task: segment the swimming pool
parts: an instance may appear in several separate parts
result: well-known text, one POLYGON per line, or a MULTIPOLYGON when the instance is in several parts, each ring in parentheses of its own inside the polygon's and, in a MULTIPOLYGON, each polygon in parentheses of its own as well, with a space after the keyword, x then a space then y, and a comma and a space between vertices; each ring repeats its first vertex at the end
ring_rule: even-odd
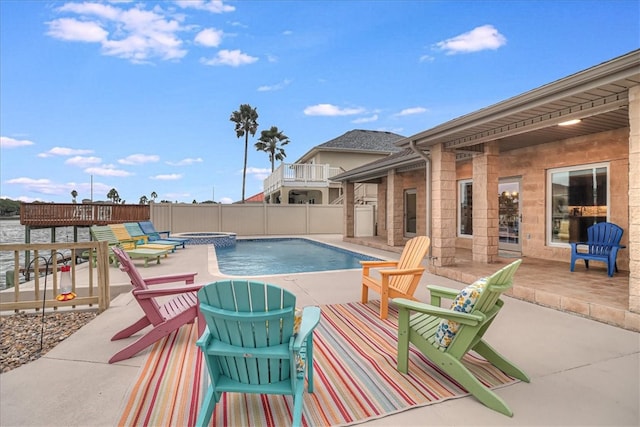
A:
POLYGON ((378 260, 376 258, 311 240, 299 238, 269 238, 265 239, 237 239, 235 247, 221 248, 215 248, 218 264, 218 268, 222 274, 233 276, 254 276, 337 270, 361 268, 359 260, 378 260))

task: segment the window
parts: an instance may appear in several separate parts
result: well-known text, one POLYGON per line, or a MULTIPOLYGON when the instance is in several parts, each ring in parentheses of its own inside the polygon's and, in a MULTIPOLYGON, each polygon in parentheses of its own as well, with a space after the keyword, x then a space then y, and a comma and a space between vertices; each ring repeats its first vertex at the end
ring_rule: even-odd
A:
POLYGON ((473 186, 471 180, 465 180, 463 181, 459 181, 458 204, 458 209, 459 227, 458 234, 462 236, 472 236, 473 232, 472 220, 473 216, 473 198, 472 194, 473 186))
POLYGON ((563 244, 587 240, 587 228, 595 223, 607 221, 608 214, 609 174, 609 164, 594 164, 567 168, 551 169, 547 174, 548 202, 547 235, 549 244, 563 244))

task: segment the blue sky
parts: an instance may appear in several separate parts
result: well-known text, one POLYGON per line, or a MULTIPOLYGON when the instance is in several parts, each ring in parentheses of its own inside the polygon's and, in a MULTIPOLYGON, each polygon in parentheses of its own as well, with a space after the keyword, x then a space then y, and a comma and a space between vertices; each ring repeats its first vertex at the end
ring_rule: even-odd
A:
POLYGON ((0 0, 0 197, 30 201, 71 202, 71 190, 79 191, 78 199, 91 198, 104 201, 111 187, 129 204, 156 191, 159 200, 186 202, 210 200, 226 203, 241 200, 244 139, 236 138, 230 114, 246 102, 258 110, 259 130, 249 141, 246 197, 261 192, 263 179, 271 172, 268 155, 253 148, 261 131, 277 125, 292 141, 285 147, 287 163, 293 163, 312 148, 353 129, 385 130, 408 136, 640 48, 640 3, 636 0, 582 1, 192 1, 93 1, 77 2, 0 0))

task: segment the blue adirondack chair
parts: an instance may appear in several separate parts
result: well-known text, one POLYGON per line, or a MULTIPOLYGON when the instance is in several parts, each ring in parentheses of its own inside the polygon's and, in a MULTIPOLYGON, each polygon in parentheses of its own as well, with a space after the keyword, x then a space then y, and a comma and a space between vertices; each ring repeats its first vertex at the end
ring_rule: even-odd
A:
POLYGON ((575 242, 571 243, 571 264, 570 271, 574 271, 576 260, 583 259, 585 263, 585 267, 589 269, 589 261, 595 261, 604 262, 607 266, 607 272, 609 277, 613 276, 614 272, 618 272, 616 260, 619 249, 624 248, 620 244, 623 233, 622 228, 615 224, 607 222, 599 222, 587 228, 588 242, 575 242), (586 246, 587 252, 579 251, 586 246))
POLYGON ((296 299, 293 294, 274 285, 244 280, 227 280, 208 284, 198 291, 199 306, 207 326, 204 332, 197 342, 205 358, 210 379, 210 385, 202 403, 196 425, 205 426, 209 424, 216 404, 224 392, 291 395, 293 399, 292 425, 297 426, 301 424, 305 375, 306 371, 309 394, 313 392, 313 330, 320 321, 320 307, 304 307, 300 323, 296 321, 295 308, 296 299), (300 325, 295 331, 294 324, 300 325))

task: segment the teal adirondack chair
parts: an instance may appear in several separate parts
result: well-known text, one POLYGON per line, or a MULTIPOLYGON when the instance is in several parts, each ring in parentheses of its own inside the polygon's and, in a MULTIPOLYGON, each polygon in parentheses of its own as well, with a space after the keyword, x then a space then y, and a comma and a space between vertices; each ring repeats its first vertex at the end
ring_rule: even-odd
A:
POLYGON ((483 357, 508 375, 526 382, 531 380, 522 370, 506 359, 484 341, 483 336, 503 305, 500 295, 512 286, 514 275, 522 260, 517 260, 484 279, 479 280, 462 291, 436 286, 429 286, 431 297, 431 304, 426 304, 406 299, 393 299, 399 308, 398 353, 397 369, 403 373, 408 373, 409 342, 416 347, 440 369, 453 378, 486 406, 508 416, 512 416, 513 412, 499 396, 480 382, 465 366, 461 361, 464 355, 472 350, 483 357), (441 298, 453 299, 452 309, 440 307, 441 298))
POLYGON ((207 326, 204 332, 197 342, 205 358, 211 383, 202 403, 196 425, 205 426, 209 424, 216 404, 224 392, 292 395, 293 399, 292 425, 297 426, 301 424, 305 375, 306 370, 309 394, 313 392, 313 330, 320 321, 320 307, 307 307, 303 309, 298 332, 294 331, 296 298, 293 294, 274 285, 244 280, 228 280, 208 284, 198 291, 199 306, 207 326))

